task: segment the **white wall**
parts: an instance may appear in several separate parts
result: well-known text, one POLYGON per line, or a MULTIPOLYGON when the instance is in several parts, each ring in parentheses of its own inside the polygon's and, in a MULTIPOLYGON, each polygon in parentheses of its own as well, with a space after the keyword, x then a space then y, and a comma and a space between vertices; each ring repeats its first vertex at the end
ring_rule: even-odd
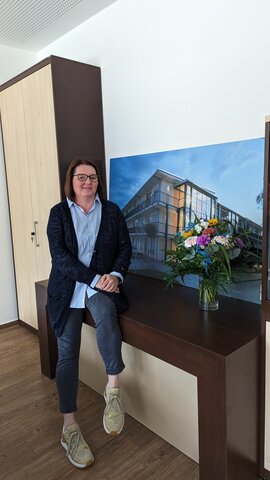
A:
POLYGON ((102 68, 103 93, 107 161, 111 157, 142 153, 258 137, 264 135, 264 116, 270 112, 270 65, 268 61, 269 30, 268 25, 270 6, 268 0, 261 0, 259 4, 251 0, 218 0, 193 0, 189 2, 182 0, 119 0, 113 5, 38 53, 40 59, 52 53, 66 57, 95 64, 102 68))
POLYGON ((0 262, 1 266, 0 285, 1 296, 0 309, 0 324, 8 323, 8 322, 16 320, 18 318, 17 314, 16 297, 14 277, 13 260, 12 254, 10 230, 9 215, 7 205, 7 195, 5 175, 1 129, 0 130, 0 205, 1 211, 0 234, 0 262))
POLYGON ((0 84, 4 83, 28 68, 37 62, 37 53, 28 50, 24 50, 16 48, 0 45, 0 84))
MULTIPOLYGON (((0 324, 8 323, 18 319, 14 274, 10 229, 5 173, 1 129, 0 130, 0 210, 1 214, 0 227, 0 263, 1 267, 0 284, 1 299, 0 306, 0 324)), ((36 54, 31 52, 3 46, 0 45, 0 85, 27 68, 36 63, 37 59, 36 54)))

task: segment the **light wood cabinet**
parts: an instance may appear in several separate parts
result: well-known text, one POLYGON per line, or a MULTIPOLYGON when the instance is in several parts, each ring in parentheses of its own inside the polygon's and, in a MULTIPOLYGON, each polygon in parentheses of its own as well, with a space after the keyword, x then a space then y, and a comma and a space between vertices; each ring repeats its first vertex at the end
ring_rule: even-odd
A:
POLYGON ((48 278, 51 265, 46 230, 50 208, 63 198, 63 187, 66 169, 74 157, 88 158, 96 162, 103 178, 105 169, 100 72, 100 68, 56 57, 50 57, 0 87, 0 108, 10 212, 16 282, 19 319, 32 327, 37 329, 37 318, 35 296, 35 282, 48 278))
POLYGON ((36 261, 35 246, 31 239, 31 232, 34 226, 33 223, 32 204, 28 163, 27 156, 27 142, 25 129, 24 112, 22 92, 22 86, 20 83, 12 86, 0 96, 1 113, 7 176, 9 180, 8 184, 10 215, 12 227, 12 234, 17 293, 22 292, 17 296, 18 300, 18 306, 20 318, 25 319, 30 325, 35 326, 35 300, 31 292, 31 284, 36 277, 36 261))

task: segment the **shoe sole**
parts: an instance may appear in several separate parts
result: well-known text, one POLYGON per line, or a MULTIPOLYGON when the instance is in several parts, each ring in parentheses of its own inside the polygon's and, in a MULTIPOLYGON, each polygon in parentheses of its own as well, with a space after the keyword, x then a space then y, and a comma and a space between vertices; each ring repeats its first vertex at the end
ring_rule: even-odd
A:
POLYGON ((82 469, 84 469, 88 467, 93 464, 94 460, 94 458, 85 464, 79 464, 74 461, 70 456, 68 453, 68 448, 65 443, 61 440, 61 446, 63 447, 66 452, 67 457, 71 464, 76 467, 82 469))
POLYGON ((121 433, 123 429, 123 428, 122 426, 121 430, 117 431, 108 431, 108 430, 105 425, 103 421, 103 426, 106 433, 110 436, 115 437, 119 435, 121 433))

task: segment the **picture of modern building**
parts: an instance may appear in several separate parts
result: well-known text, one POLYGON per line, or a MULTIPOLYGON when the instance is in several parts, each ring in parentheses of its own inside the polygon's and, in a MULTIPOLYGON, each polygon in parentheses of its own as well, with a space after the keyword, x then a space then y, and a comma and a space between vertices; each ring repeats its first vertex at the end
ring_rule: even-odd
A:
POLYGON ((144 263, 141 259, 141 266, 147 268, 146 261, 152 260, 151 268, 158 269, 158 263, 165 261, 166 255, 166 250, 173 248, 173 240, 177 232, 182 232, 188 223, 194 220, 195 216, 202 218, 209 218, 216 217, 230 220, 238 231, 247 231, 253 249, 259 256, 262 248, 262 229, 260 225, 219 203, 218 198, 213 191, 208 190, 190 181, 157 168, 154 174, 150 177, 122 209, 127 223, 133 247, 133 258, 144 259, 144 263))

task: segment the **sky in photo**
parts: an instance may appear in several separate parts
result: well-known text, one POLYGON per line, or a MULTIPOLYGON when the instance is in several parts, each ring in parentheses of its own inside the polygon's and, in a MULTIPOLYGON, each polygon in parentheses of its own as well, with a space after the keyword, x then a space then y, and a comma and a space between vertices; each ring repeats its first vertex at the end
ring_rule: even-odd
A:
POLYGON ((256 199, 257 195, 262 192, 263 186, 264 138, 255 139, 191 148, 111 159, 110 166, 110 200, 118 204, 122 209, 127 203, 157 169, 162 169, 183 179, 187 179, 203 188, 213 191, 218 198, 218 202, 257 223, 262 224, 262 210, 257 206, 256 199))

